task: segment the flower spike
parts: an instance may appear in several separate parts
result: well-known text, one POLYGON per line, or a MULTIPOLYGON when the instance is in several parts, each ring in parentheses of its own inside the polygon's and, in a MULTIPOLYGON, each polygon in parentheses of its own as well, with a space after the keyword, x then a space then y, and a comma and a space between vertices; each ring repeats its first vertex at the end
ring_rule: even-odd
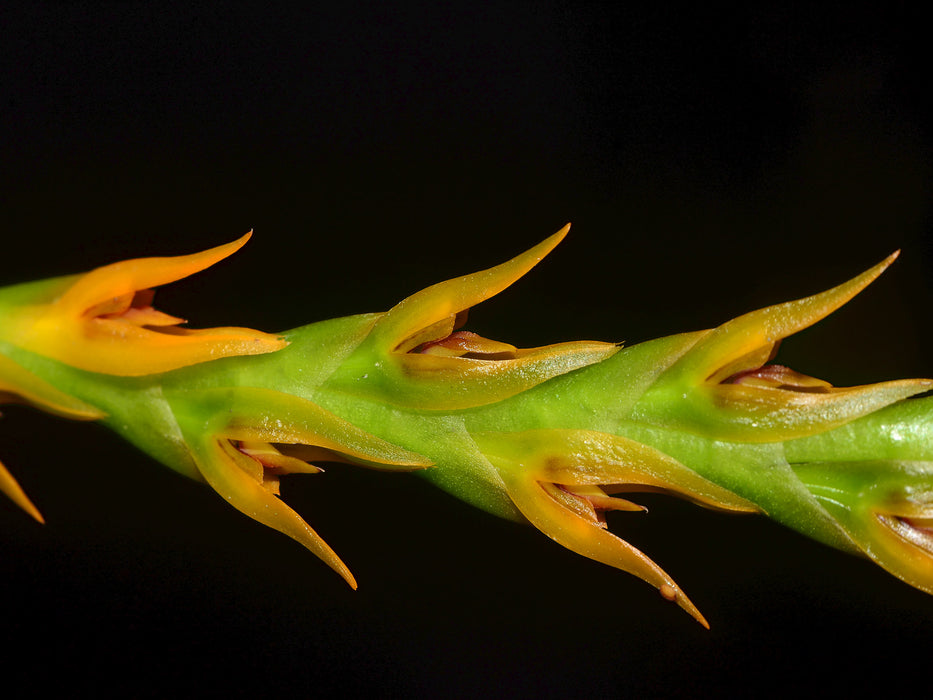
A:
MULTIPOLYGON (((22 402, 70 419, 99 420, 169 468, 208 485, 236 509, 303 544, 355 587, 357 583, 343 561, 279 494, 282 475, 321 473, 319 462, 411 473, 490 513, 532 525, 572 551, 640 577, 707 627, 706 620, 674 580, 643 552, 608 530, 606 513, 644 511, 627 496, 639 491, 661 492, 724 511, 763 514, 831 546, 867 557, 916 588, 933 593, 933 397, 911 398, 933 388, 928 378, 841 388, 772 362, 780 342, 842 306, 874 280, 895 256, 830 291, 745 314, 714 329, 667 337, 625 348, 613 343, 582 341, 524 349, 464 329, 469 308, 502 291, 540 262, 566 235, 567 227, 504 264, 428 287, 383 312, 313 323, 276 336, 245 328, 182 329, 182 320, 153 309, 151 289, 208 267, 241 247, 248 237, 192 256, 130 260, 86 273, 0 289, 0 402, 22 402)), ((41 515, 1 463, 0 490, 41 523, 41 515)))

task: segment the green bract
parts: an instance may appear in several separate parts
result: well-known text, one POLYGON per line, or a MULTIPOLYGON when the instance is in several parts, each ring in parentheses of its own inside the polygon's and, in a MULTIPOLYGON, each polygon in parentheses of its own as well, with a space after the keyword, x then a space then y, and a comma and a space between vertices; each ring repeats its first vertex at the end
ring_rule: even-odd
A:
MULTIPOLYGON (((387 312, 321 322, 276 335, 243 328, 190 329, 152 307, 153 287, 196 273, 239 249, 248 238, 195 255, 126 261, 78 275, 0 289, 0 401, 21 401, 69 418, 101 421, 171 469, 206 483, 239 510, 301 542, 355 586, 350 570, 305 521, 277 496, 281 475, 319 471, 313 462, 344 462, 387 471, 412 470, 455 496, 497 515, 529 522, 571 550, 642 577, 704 624, 704 618, 672 579, 648 557, 606 529, 605 511, 642 509, 619 495, 639 490, 668 492, 710 508, 763 513, 826 544, 865 555, 912 585, 933 594, 933 398, 908 399, 933 387, 925 378, 841 389, 771 362, 779 341, 825 317, 867 286, 894 258, 827 292, 746 314, 711 330, 683 334, 623 348, 611 343, 573 342, 524 350, 462 330, 468 309, 508 287, 544 257, 566 235, 567 228, 498 267, 437 284, 402 301, 387 312)), ((42 516, 1 464, 0 488, 38 520, 42 516)))

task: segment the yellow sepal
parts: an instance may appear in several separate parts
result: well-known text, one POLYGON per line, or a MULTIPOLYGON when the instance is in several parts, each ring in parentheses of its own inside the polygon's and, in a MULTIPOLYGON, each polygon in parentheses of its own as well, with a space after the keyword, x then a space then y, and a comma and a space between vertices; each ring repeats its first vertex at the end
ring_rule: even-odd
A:
POLYGON ((570 228, 570 224, 527 251, 504 263, 488 269, 435 284, 406 298, 391 309, 377 324, 372 333, 374 339, 398 352, 407 352, 420 343, 444 337, 454 330, 455 321, 458 314, 501 292, 524 275, 537 264, 563 240, 570 228), (446 324, 446 332, 439 329, 433 338, 422 338, 419 332, 438 324, 446 324))
POLYGON ((304 460, 348 461, 384 469, 409 470, 432 466, 432 462, 421 455, 389 443, 346 421, 308 400, 267 389, 252 387, 235 387, 173 393, 167 396, 180 419, 182 431, 198 470, 208 484, 234 507, 255 520, 293 538, 323 560, 356 589, 356 581, 348 568, 316 532, 293 510, 279 498, 279 474, 321 472, 304 460))
MULTIPOLYGON (((556 376, 602 361, 619 351, 618 344, 593 341, 569 342, 528 349, 523 349, 458 329, 465 323, 469 309, 506 289, 542 260, 568 234, 569 224, 553 235, 510 260, 492 268, 435 284, 404 299, 378 320, 360 351, 374 351, 380 358, 377 368, 366 367, 361 370, 367 377, 382 376, 383 399, 400 406, 436 410, 456 410, 500 401, 556 376)), ((353 377, 349 383, 355 392, 365 385, 353 377)))
POLYGON ((639 419, 681 427, 720 439, 753 442, 771 442, 788 440, 831 429, 905 398, 933 389, 933 379, 909 379, 850 387, 834 387, 828 382, 796 372, 780 365, 769 364, 783 339, 814 324, 842 306, 873 282, 898 256, 894 253, 880 263, 849 281, 816 295, 768 307, 747 313, 702 334, 693 347, 671 366, 640 400, 635 414, 639 419))
POLYGON ((257 481, 256 475, 257 467, 255 460, 242 452, 226 438, 216 436, 203 435, 190 437, 189 444, 199 470, 209 485, 234 507, 255 520, 293 538, 315 554, 343 577, 352 588, 358 587, 355 579, 347 567, 319 535, 292 509, 275 494, 276 489, 265 487, 261 476, 257 481))
POLYGON ((829 290, 804 298, 771 306, 744 314, 719 326, 701 339, 691 351, 671 370, 686 378, 718 384, 738 372, 763 365, 774 352, 779 341, 818 322, 847 303, 883 273, 899 255, 895 252, 880 263, 852 279, 829 290))
POLYGON ((704 617, 669 575, 637 548, 608 531, 603 514, 607 510, 637 511, 643 509, 625 499, 609 498, 608 493, 620 491, 662 491, 680 496, 709 507, 738 512, 754 512, 758 509, 751 503, 705 479, 667 455, 649 446, 619 436, 593 431, 544 429, 512 433, 479 433, 474 436, 482 452, 498 471, 513 503, 532 524, 560 544, 584 556, 633 574, 657 588, 666 599, 674 601, 704 626, 709 627, 704 617))
POLYGON ((119 376, 139 376, 163 372, 194 364, 226 357, 274 352, 288 344, 281 338, 248 328, 225 327, 197 330, 178 327, 182 320, 159 312, 151 307, 152 288, 178 280, 205 269, 233 253, 245 244, 251 234, 247 234, 236 241, 187 256, 143 258, 114 263, 73 278, 71 284, 54 299, 20 307, 10 312, 2 332, 4 339, 27 350, 84 370, 119 376))

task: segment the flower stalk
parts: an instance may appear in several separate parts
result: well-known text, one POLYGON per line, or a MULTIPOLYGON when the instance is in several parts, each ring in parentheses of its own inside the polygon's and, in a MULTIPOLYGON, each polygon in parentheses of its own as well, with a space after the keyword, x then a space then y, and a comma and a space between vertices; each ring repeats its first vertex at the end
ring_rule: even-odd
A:
MULTIPOLYGON (((713 509, 767 515, 822 542, 869 558, 909 584, 933 594, 933 398, 910 398, 933 389, 931 379, 909 379, 841 389, 773 362, 780 341, 820 320, 859 293, 889 266, 897 254, 847 282, 820 294, 744 314, 713 329, 676 335, 625 348, 607 342, 572 342, 525 349, 466 330, 468 309, 502 291, 532 269, 566 234, 568 227, 502 265, 434 285, 388 310, 317 323, 274 335, 247 328, 187 329, 183 320, 153 308, 154 288, 207 268, 238 250, 249 237, 194 255, 125 261, 80 274, 0 289, 0 402, 22 402, 66 418, 102 422, 164 465, 209 486, 242 513, 297 540, 356 588, 351 571, 309 525, 278 496, 281 476, 319 473, 318 463, 352 464, 384 471, 408 471, 493 514, 531 524, 570 550, 640 577, 705 625, 706 621, 673 578, 650 558, 607 528, 607 511, 643 511, 629 496, 637 491, 664 492, 713 509)), ((43 516, 0 463, 0 490, 38 521, 43 516)))

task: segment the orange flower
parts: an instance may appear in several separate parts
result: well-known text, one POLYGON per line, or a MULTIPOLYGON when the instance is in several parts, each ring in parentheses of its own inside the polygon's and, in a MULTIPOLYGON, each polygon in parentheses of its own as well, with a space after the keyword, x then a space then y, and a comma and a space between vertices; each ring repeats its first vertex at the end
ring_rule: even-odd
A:
POLYGON ((195 254, 175 257, 145 258, 119 262, 79 275, 5 289, 5 297, 0 297, 0 310, 8 298, 16 300, 16 306, 6 311, 0 339, 18 347, 83 370, 119 376, 137 376, 159 373, 202 362, 228 357, 274 352, 288 344, 281 338, 248 328, 217 328, 194 330, 180 327, 184 320, 163 313, 152 308, 153 288, 194 274, 229 256, 245 244, 251 234, 246 234, 237 241, 195 254))

